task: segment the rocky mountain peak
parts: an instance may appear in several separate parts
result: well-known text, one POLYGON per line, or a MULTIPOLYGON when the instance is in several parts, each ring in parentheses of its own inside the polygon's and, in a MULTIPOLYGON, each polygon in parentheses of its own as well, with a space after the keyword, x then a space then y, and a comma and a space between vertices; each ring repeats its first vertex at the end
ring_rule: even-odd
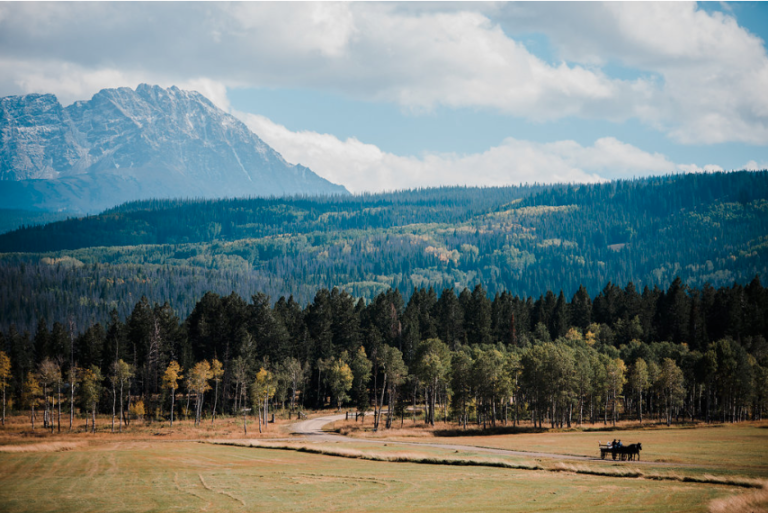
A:
MULTIPOLYGON (((0 187, 8 189, 7 182, 48 179, 55 188, 65 181, 96 184, 105 181, 123 183, 117 195, 102 191, 89 191, 88 195, 101 197, 98 206, 110 207, 120 200, 184 196, 207 197, 346 193, 345 188, 330 183, 303 166, 291 165, 236 118, 218 108, 200 93, 142 83, 135 90, 127 87, 101 90, 88 101, 79 101, 63 109, 54 95, 14 96, 0 99, 0 133, 3 143, 0 153, 0 187)), ((54 202, 58 208, 68 208, 58 197, 54 202)), ((42 198, 42 204, 46 204, 50 198, 42 198)))

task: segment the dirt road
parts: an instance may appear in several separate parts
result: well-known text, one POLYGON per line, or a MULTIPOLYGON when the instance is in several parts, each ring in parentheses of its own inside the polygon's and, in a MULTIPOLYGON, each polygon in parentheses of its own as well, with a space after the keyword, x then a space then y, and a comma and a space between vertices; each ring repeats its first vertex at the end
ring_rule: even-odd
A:
MULTIPOLYGON (((345 418, 345 414, 339 414, 328 416, 318 417, 293 424, 290 428, 292 435, 301 436, 313 441, 383 445, 395 445, 438 448, 464 452, 516 456, 534 458, 545 458, 563 460, 590 461, 599 460, 599 458, 583 456, 536 452, 519 451, 454 444, 417 442, 407 442, 384 439, 374 439, 354 438, 323 431, 323 427, 328 424, 345 418)), ((645 462, 632 462, 636 463, 647 463, 645 462)))

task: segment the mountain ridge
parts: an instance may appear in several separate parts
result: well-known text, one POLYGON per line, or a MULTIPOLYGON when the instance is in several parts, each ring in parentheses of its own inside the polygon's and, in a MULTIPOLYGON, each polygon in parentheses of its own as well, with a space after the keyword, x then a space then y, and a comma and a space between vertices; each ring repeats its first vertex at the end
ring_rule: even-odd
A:
POLYGON ((345 188, 325 180, 304 166, 290 164, 235 117, 219 109, 199 92, 141 84, 134 90, 127 87, 101 90, 89 100, 62 107, 53 94, 35 94, 0 98, 0 133, 3 143, 0 149, 0 202, 7 208, 82 212, 96 212, 127 201, 151 198, 192 197, 209 198, 247 196, 280 196, 290 194, 348 194, 345 188))

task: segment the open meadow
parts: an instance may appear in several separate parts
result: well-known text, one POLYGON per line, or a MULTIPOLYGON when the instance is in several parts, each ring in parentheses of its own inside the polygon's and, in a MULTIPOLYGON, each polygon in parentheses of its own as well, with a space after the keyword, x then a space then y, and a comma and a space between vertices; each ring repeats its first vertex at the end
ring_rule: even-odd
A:
POLYGON ((694 468, 698 467, 705 470, 768 478, 768 421, 737 424, 716 424, 674 425, 670 427, 648 423, 640 427, 635 423, 624 425, 617 429, 605 428, 600 425, 585 425, 584 429, 560 430, 545 430, 541 432, 526 432, 533 430, 524 426, 519 433, 488 435, 470 426, 465 437, 454 424, 439 425, 433 429, 426 428, 421 421, 415 425, 405 422, 405 429, 389 432, 382 430, 376 434, 372 433, 372 426, 362 427, 352 421, 340 421, 333 424, 332 429, 353 437, 364 439, 375 439, 381 437, 405 442, 440 443, 503 449, 535 453, 547 453, 594 457, 598 454, 598 442, 604 443, 618 438, 625 444, 642 442, 641 461, 694 468))
POLYGON ((409 508, 424 511, 466 511, 471 508, 489 511, 538 511, 542 510, 597 511, 702 511, 710 500, 743 491, 734 487, 560 474, 538 471, 373 462, 286 451, 232 447, 186 442, 149 442, 98 443, 62 452, 7 453, 0 455, 0 499, 5 511, 135 511, 391 511, 409 508))
POLYGON ((457 437, 423 436, 407 437, 395 431, 401 441, 332 436, 326 439, 288 435, 288 422, 269 426, 270 435, 259 437, 250 424, 247 439, 235 419, 225 418, 198 428, 177 422, 172 433, 166 424, 134 424, 121 434, 103 432, 108 424, 99 419, 102 431, 95 435, 82 432, 53 435, 21 429, 21 418, 14 418, 3 432, 0 448, 0 503, 3 511, 126 511, 394 511, 406 508, 424 511, 760 511, 768 502, 768 493, 757 478, 766 477, 764 454, 768 432, 763 422, 693 429, 659 428, 609 433, 634 441, 636 437, 660 454, 677 447, 669 461, 649 463, 558 460, 554 458, 482 453, 481 447, 511 448, 516 450, 595 455, 596 441, 607 433, 576 431, 457 437), (462 445, 462 449, 446 449, 447 444, 462 445), (256 447, 231 445, 253 443, 256 447))

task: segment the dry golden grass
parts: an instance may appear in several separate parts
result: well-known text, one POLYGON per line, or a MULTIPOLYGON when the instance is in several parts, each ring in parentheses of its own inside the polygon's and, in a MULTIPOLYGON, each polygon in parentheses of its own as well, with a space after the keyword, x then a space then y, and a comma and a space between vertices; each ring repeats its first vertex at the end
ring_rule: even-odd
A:
POLYGON ((455 424, 440 422, 436 422, 435 426, 430 426, 421 421, 414 423, 409 419, 402 423, 402 429, 400 420, 393 421, 393 428, 389 429, 383 428, 383 423, 380 424, 379 432, 373 432, 373 416, 367 416, 364 421, 346 420, 342 420, 331 423, 325 429, 328 431, 333 431, 346 436, 350 436, 358 438, 368 438, 372 439, 381 438, 426 438, 438 436, 441 431, 452 430, 457 429, 455 424))
POLYGON ((333 457, 288 450, 249 449, 200 443, 144 441, 89 444, 87 448, 55 453, 0 453, 0 509, 4 512, 86 512, 90 511, 133 512, 172 511, 176 512, 317 511, 357 512, 410 510, 443 513, 466 511, 532 512, 549 511, 590 512, 641 512, 650 511, 703 512, 711 500, 734 494, 739 489, 692 483, 646 480, 475 466, 425 465, 333 457))
POLYGON ((615 478, 630 478, 657 481, 669 481, 685 483, 693 483, 733 487, 765 489, 767 482, 763 480, 732 476, 698 475, 683 475, 676 473, 645 472, 635 468, 600 468, 584 465, 575 465, 558 462, 553 465, 542 465, 538 463, 516 462, 498 458, 477 458, 436 456, 413 452, 393 452, 383 453, 379 452, 319 445, 311 445, 291 443, 285 444, 262 441, 242 440, 243 441, 228 440, 224 441, 209 441, 209 443, 232 446, 253 447, 262 449, 285 450, 372 461, 454 466, 471 466, 568 473, 615 478))
POLYGON ((0 446, 0 452, 10 453, 33 452, 55 452, 71 450, 87 445, 87 442, 65 442, 51 442, 35 443, 16 445, 4 445, 0 446))
POLYGON ((252 447, 266 449, 286 450, 364 460, 388 462, 403 462, 436 465, 469 466, 499 467, 503 468, 529 470, 546 470, 546 468, 536 464, 514 463, 496 458, 483 458, 439 457, 422 453, 410 452, 390 452, 386 453, 328 446, 299 444, 293 443, 283 444, 248 440, 244 441, 236 441, 210 441, 209 443, 221 445, 252 447))
POLYGON ((625 444, 639 442, 643 444, 641 461, 684 466, 706 466, 717 467, 719 473, 728 470, 758 477, 768 477, 768 421, 729 424, 668 426, 625 424, 619 432, 611 430, 599 431, 600 426, 586 426, 582 429, 560 430, 546 430, 542 432, 525 432, 532 430, 530 426, 523 426, 521 432, 506 434, 485 434, 477 429, 457 434, 456 426, 452 425, 450 431, 440 426, 430 429, 421 424, 405 430, 382 430, 375 434, 348 423, 337 423, 336 429, 355 437, 366 438, 384 438, 406 441, 418 438, 429 443, 441 443, 501 449, 592 457, 598 456, 598 441, 606 442, 615 438, 622 439, 625 444), (448 432, 452 436, 437 436, 448 432))
MULTIPOLYGON (((119 427, 116 421, 114 434, 111 425, 111 416, 105 415, 97 416, 96 433, 90 433, 90 419, 88 419, 88 431, 85 430, 85 418, 76 418, 71 432, 69 428, 69 416, 62 416, 61 431, 43 428, 42 415, 39 415, 33 431, 28 415, 16 415, 6 418, 6 425, 0 429, 0 446, 34 441, 68 441, 77 440, 106 441, 115 440, 117 436, 121 440, 146 440, 150 439, 171 440, 199 440, 213 438, 243 438, 244 434, 242 417, 220 416, 212 423, 210 418, 203 420, 199 426, 195 426, 193 419, 175 419, 172 428, 169 421, 153 422, 133 420, 119 434, 119 427)), ((247 418, 247 436, 255 438, 282 438, 288 435, 288 428, 296 419, 289 420, 285 417, 276 416, 275 423, 269 423, 260 434, 258 428, 258 420, 252 417, 247 418)))
POLYGON ((768 512, 768 488, 764 488, 750 491, 744 493, 716 499, 712 500, 709 504, 709 509, 710 513, 745 513, 768 512))
POLYGON ((742 487, 763 489, 768 482, 760 479, 732 476, 718 476, 710 474, 696 475, 684 475, 674 472, 650 472, 628 467, 606 469, 583 465, 577 465, 558 462, 548 470, 600 476, 615 477, 641 478, 658 481, 672 481, 742 487))
MULTIPOLYGON (((711 511, 765 511, 768 495, 763 480, 735 475, 713 475, 727 469, 736 474, 746 458, 746 475, 763 477, 768 462, 759 460, 764 452, 768 423, 693 429, 679 428, 627 429, 619 434, 630 442, 635 435, 658 451, 667 450, 671 460, 718 461, 718 470, 685 468, 685 464, 645 465, 640 469, 630 463, 590 462, 571 464, 523 456, 484 457, 480 452, 447 450, 423 442, 506 448, 527 451, 578 453, 581 449, 594 456, 596 438, 611 438, 619 433, 598 433, 580 430, 486 436, 441 437, 436 435, 456 426, 443 423, 433 428, 420 423, 406 427, 372 433, 372 417, 365 422, 343 421, 328 427, 364 438, 341 447, 332 442, 313 443, 269 441, 287 436, 288 419, 280 419, 260 436, 253 419, 249 419, 247 439, 243 437, 242 418, 221 417, 211 426, 210 420, 195 428, 193 421, 175 421, 172 430, 167 423, 132 423, 122 435, 110 433, 110 417, 99 417, 97 434, 84 433, 84 419, 76 420, 76 432, 70 433, 63 427, 61 436, 39 428, 32 432, 28 416, 12 417, 5 428, 0 428, 0 465, 12 464, 1 477, 11 492, 28 490, 18 497, 34 497, 22 474, 27 466, 60 457, 81 462, 80 453, 105 463, 92 473, 89 463, 83 478, 90 479, 113 461, 116 451, 123 455, 126 469, 133 465, 129 455, 135 454, 151 469, 158 464, 166 468, 162 478, 188 496, 195 480, 199 488, 186 499, 188 508, 194 510, 194 497, 210 494, 238 508, 253 504, 246 491, 253 481, 250 473, 243 474, 236 489, 223 486, 219 476, 205 470, 208 461, 220 461, 218 453, 233 445, 252 446, 255 453, 292 453, 297 479, 305 484, 335 481, 335 469, 348 469, 356 461, 382 467, 380 472, 399 480, 404 472, 403 484, 462 465, 458 475, 473 472, 523 472, 508 484, 516 486, 516 493, 557 493, 567 489, 573 499, 553 507, 561 509, 592 510, 678 510, 700 511, 709 506, 711 511), (320 458, 329 456, 325 475, 311 476, 306 471, 315 472, 301 458, 320 458), (374 444, 363 439, 399 438, 412 441, 415 436, 423 444, 405 449, 395 441, 374 444), (199 460, 201 466, 180 485, 173 483, 190 462, 199 460), (182 449, 206 444, 185 444, 190 440, 219 444, 212 452, 182 449), (405 472, 403 464, 415 464, 423 470, 405 472), (678 494, 683 502, 671 503, 669 494, 678 494), (616 497, 618 488, 631 495, 616 497), (523 481, 531 489, 519 489, 523 481)), ((457 491, 435 479, 424 492, 431 496, 438 489, 450 494, 457 491)), ((12 511, 45 511, 34 507, 36 502, 27 503, 14 499, 12 511)), ((527 504, 511 509, 539 511, 534 494, 527 504)), ((266 466, 285 458, 281 455, 262 458, 266 466)), ((494 503, 486 509, 507 510, 510 503, 494 503)), ((488 489, 498 492, 497 477, 488 480, 488 489)), ((156 504, 165 503, 164 491, 152 496, 156 504)), ((366 503, 360 510, 376 509, 377 502, 366 503)), ((47 510, 79 510, 76 506, 59 509, 52 504, 47 510)), ((481 494, 475 499, 481 501, 491 496, 481 494)), ((320 486, 319 493, 326 498, 326 489, 320 486)), ((429 510, 430 501, 419 504, 429 510)), ((137 511, 126 506, 118 511, 137 511)), ((350 481, 342 486, 358 486, 350 481)), ((455 505, 466 505, 461 499, 455 505)))

